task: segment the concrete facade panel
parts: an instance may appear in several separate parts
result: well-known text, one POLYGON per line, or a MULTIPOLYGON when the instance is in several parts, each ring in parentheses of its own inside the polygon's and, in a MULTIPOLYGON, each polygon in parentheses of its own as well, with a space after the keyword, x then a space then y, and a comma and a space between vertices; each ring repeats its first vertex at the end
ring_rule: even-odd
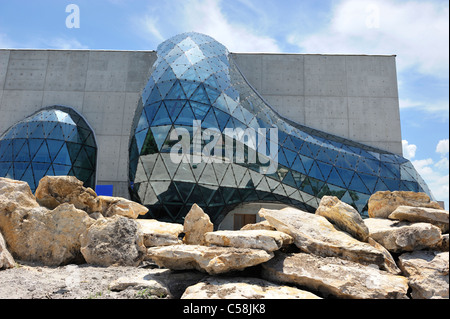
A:
POLYGON ((346 57, 344 56, 306 55, 304 60, 305 76, 304 74, 305 82, 305 96, 347 96, 346 65, 346 57))
POLYGON ((9 63, 10 51, 0 50, 0 90, 3 90, 5 82, 8 66, 9 63))
POLYGON ((44 89, 48 60, 48 51, 19 50, 10 52, 8 68, 4 86, 4 90, 42 90, 44 89))
POLYGON ((86 86, 86 80, 89 57, 89 51, 66 51, 62 52, 54 51, 50 51, 48 58, 49 59, 45 85, 45 91, 84 91, 86 86))
POLYGON ((101 91, 118 92, 124 92, 126 88, 126 84, 128 75, 128 56, 126 52, 91 51, 90 53, 86 84, 86 91, 91 92, 101 91))
POLYGON ((304 72, 303 68, 304 64, 303 60, 304 56, 292 55, 271 55, 267 54, 262 56, 262 70, 264 70, 262 81, 262 90, 264 94, 281 95, 304 95, 304 72))

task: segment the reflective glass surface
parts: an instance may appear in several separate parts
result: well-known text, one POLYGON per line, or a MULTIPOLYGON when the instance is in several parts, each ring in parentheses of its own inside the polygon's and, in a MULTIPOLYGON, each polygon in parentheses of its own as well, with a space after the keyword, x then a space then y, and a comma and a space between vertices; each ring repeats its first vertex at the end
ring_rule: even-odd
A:
POLYGON ((47 175, 51 176, 66 175, 76 176, 87 187, 95 188, 95 179, 97 155, 97 147, 93 133, 84 119, 73 109, 60 106, 53 106, 41 110, 26 118, 8 129, 0 138, 0 176, 28 182, 33 193, 38 185, 41 178, 47 175))
POLYGON ((194 203, 199 204, 217 226, 229 211, 243 202, 279 202, 314 212, 323 196, 332 194, 357 209, 362 215, 366 215, 368 199, 373 193, 383 190, 400 190, 430 193, 428 187, 409 161, 400 156, 291 122, 277 114, 248 83, 226 48, 209 36, 196 33, 184 33, 167 40, 158 47, 158 58, 151 71, 151 76, 143 92, 134 119, 129 151, 129 169, 130 193, 133 199, 147 206, 150 210, 148 217, 175 222, 182 222, 184 217, 194 203), (180 152, 187 158, 175 163, 170 156, 173 145, 180 141, 182 127, 188 136, 189 152, 180 152), (211 129, 215 129, 219 135, 214 145, 218 151, 212 155, 210 148, 205 152, 205 144, 211 140, 203 138, 207 132, 212 141, 211 129), (232 129, 234 135, 240 129, 244 130, 252 128, 256 133, 241 139, 232 136, 226 129, 232 129), (236 138, 232 155, 226 152, 224 145, 229 138, 236 138), (200 148, 195 145, 197 129, 192 120, 201 121, 200 136, 200 148), (278 128, 278 134, 274 136, 268 134, 270 128, 278 128), (201 162, 195 161, 200 151, 203 156, 201 162), (170 137, 174 129, 178 129, 174 139, 170 137), (265 136, 258 129, 267 129, 265 136), (270 151, 275 144, 275 152, 270 151))

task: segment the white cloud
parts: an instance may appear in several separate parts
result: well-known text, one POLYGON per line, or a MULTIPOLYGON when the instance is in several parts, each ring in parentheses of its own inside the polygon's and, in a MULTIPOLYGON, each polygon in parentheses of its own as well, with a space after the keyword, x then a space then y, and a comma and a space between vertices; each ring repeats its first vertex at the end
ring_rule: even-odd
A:
POLYGON ((84 50, 88 49, 88 46, 81 44, 77 39, 71 38, 51 38, 53 39, 46 40, 42 40, 42 41, 46 47, 53 49, 64 50, 84 50))
POLYGON ((140 19, 140 23, 146 30, 151 35, 161 40, 179 33, 193 31, 209 35, 226 46, 231 52, 281 52, 276 40, 270 37, 260 34, 258 30, 252 29, 248 23, 240 23, 232 21, 224 14, 221 6, 222 0, 186 0, 181 3, 177 2, 174 6, 172 0, 168 2, 165 7, 158 8, 150 8, 148 13, 145 17, 140 19), (157 28, 157 24, 156 15, 160 21, 164 21, 164 27, 157 28))
POLYGON ((288 36, 288 40, 302 48, 309 53, 331 53, 388 54, 396 54, 398 67, 400 71, 413 67, 423 74, 432 75, 448 79, 449 61, 449 14, 448 3, 442 2, 431 2, 380 0, 375 2, 366 0, 345 0, 340 2, 334 7, 329 25, 317 32, 303 38, 299 37, 295 31, 288 36))
POLYGON ((436 152, 440 154, 442 155, 440 156, 444 156, 448 154, 449 154, 449 139, 445 139, 447 140, 443 140, 439 141, 439 142, 436 148, 436 152))
POLYGON ((425 181, 431 190, 436 199, 437 200, 441 200, 445 202, 448 209, 449 205, 449 185, 448 162, 448 158, 447 161, 446 168, 441 166, 446 163, 440 161, 436 165, 431 158, 428 159, 418 160, 412 162, 414 166, 418 172, 425 181))
POLYGON ((402 142, 403 154, 404 157, 410 160, 414 158, 417 150, 417 146, 412 144, 410 145, 408 141, 407 140, 403 140, 402 142))

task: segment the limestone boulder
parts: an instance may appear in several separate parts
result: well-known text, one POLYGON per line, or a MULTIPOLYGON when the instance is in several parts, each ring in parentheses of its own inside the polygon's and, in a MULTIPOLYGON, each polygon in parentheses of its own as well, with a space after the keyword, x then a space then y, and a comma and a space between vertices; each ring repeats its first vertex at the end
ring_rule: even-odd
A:
POLYGON ((102 209, 102 215, 106 217, 110 217, 118 215, 134 219, 137 219, 140 215, 144 215, 148 212, 148 208, 138 203, 120 197, 98 196, 98 200, 100 201, 102 209))
POLYGON ((189 212, 186 216, 184 222, 184 231, 185 235, 182 241, 186 244, 193 245, 204 245, 204 236, 207 232, 211 232, 214 230, 214 226, 209 217, 197 204, 194 204, 189 212))
POLYGON ((18 181, 6 178, 0 177, 0 220, 4 216, 9 214, 20 208, 21 209, 29 209, 39 207, 35 197, 32 193, 28 183, 22 181, 18 181))
POLYGON ((0 218, 0 227, 8 244, 11 253, 17 259, 25 261, 37 261, 49 266, 57 266, 72 263, 82 263, 84 260, 80 252, 80 235, 90 227, 95 221, 84 211, 76 209, 74 205, 65 203, 52 210, 42 207, 36 207, 29 209, 20 208, 11 213, 4 215, 0 218))
POLYGON ((184 270, 195 269, 212 275, 224 273, 237 270, 240 270, 266 262, 273 257, 273 253, 269 253, 263 250, 257 249, 226 247, 210 247, 199 245, 173 245, 175 246, 155 247, 148 249, 146 259, 154 261, 158 266, 174 270, 184 270))
POLYGON ((449 212, 445 210, 432 208, 420 207, 402 206, 398 206, 388 217, 389 219, 396 220, 412 222, 423 222, 430 223, 434 225, 439 227, 443 233, 449 230, 449 212))
POLYGON ((294 254, 285 254, 277 252, 275 258, 263 264, 263 277, 268 280, 274 282, 297 285, 312 292, 324 297, 331 297, 349 299, 403 299, 407 298, 406 294, 408 290, 408 279, 402 276, 397 276, 380 270, 375 267, 366 266, 336 257, 321 257, 309 254, 302 253, 294 254))
POLYGON ((268 221, 265 220, 258 223, 252 224, 248 224, 242 227, 241 230, 277 230, 272 226, 270 225, 268 221))
POLYGON ((368 229, 359 213, 351 206, 341 201, 336 196, 324 196, 321 200, 320 204, 315 213, 320 216, 322 216, 342 230, 348 233, 358 240, 367 242, 369 235, 368 229))
POLYGON ((399 275, 402 273, 390 252, 383 246, 381 245, 373 239, 369 237, 368 239, 368 243, 377 249, 382 252, 385 258, 385 265, 384 270, 385 270, 395 275, 399 275))
POLYGON ((210 277, 197 284, 188 288, 180 299, 266 299, 322 299, 310 292, 293 287, 277 285, 262 279, 254 278, 228 278, 210 277))
POLYGON ((81 236, 81 252, 87 263, 100 266, 137 266, 143 261, 146 251, 144 244, 144 238, 139 224, 135 220, 116 215, 110 218, 99 219, 86 231, 81 236))
POLYGON ((262 249, 271 252, 278 250, 282 247, 293 243, 293 238, 289 235, 279 231, 261 230, 247 230, 245 231, 224 231, 210 232, 205 234, 205 242, 210 245, 241 248, 245 248, 262 249))
POLYGON ((410 192, 402 191, 396 191, 392 192, 388 191, 381 191, 372 195, 369 200, 368 205, 368 211, 369 217, 374 218, 386 218, 400 206, 425 207, 429 208, 442 209, 437 202, 432 202, 427 194, 423 193, 410 192))
POLYGON ((261 209, 258 214, 267 220, 274 227, 279 231, 287 233, 294 238, 295 245, 302 251, 320 256, 336 256, 348 260, 368 265, 372 264, 384 269, 388 268, 385 258, 382 252, 369 244, 364 242, 359 241, 346 233, 339 230, 334 226, 324 217, 292 208, 285 208, 281 210, 271 210, 261 209))
POLYGON ((6 243, 0 231, 0 270, 5 269, 13 268, 15 264, 14 258, 12 256, 8 250, 6 246, 6 243))
POLYGON ((409 286, 411 287, 412 291, 411 295, 413 299, 449 299, 449 252, 421 251, 414 251, 416 252, 402 254, 399 258, 399 265, 402 270, 409 280, 409 286))
POLYGON ((73 204, 77 208, 86 211, 87 213, 100 212, 102 211, 102 205, 95 192, 95 191, 90 188, 85 188, 80 180, 73 176, 45 176, 40 181, 35 193, 36 199, 39 204, 53 210, 59 205, 65 203, 73 204))
POLYGON ((391 252, 398 253, 430 248, 442 241, 441 230, 437 227, 428 223, 414 223, 395 221, 387 219, 370 218, 365 220, 365 224, 368 226, 371 238, 372 238, 391 252))
POLYGON ((449 250, 449 234, 446 234, 442 235, 441 241, 431 248, 431 250, 441 251, 444 252, 448 252, 449 250))
POLYGON ((179 244, 183 244, 181 240, 179 240, 179 236, 183 231, 183 225, 179 224, 161 222, 156 220, 144 219, 137 219, 136 221, 141 227, 143 233, 144 239, 144 244, 146 247, 167 246, 179 244))

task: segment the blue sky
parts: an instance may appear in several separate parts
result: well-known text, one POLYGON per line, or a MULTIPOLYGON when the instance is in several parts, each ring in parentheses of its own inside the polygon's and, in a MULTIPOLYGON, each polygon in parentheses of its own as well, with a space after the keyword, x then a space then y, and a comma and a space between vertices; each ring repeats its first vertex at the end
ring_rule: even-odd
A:
POLYGON ((352 54, 397 54, 397 64, 404 156, 410 159, 429 185, 437 199, 445 200, 448 210, 449 188, 449 3, 443 0, 302 0, 110 0, 15 0, 0 0, 0 48, 100 49, 125 50, 153 50, 164 40, 180 32, 193 31, 205 33, 215 38, 233 52, 333 53, 352 54), (80 28, 66 28, 66 18, 71 14, 65 11, 68 4, 76 4, 79 8, 80 28))

